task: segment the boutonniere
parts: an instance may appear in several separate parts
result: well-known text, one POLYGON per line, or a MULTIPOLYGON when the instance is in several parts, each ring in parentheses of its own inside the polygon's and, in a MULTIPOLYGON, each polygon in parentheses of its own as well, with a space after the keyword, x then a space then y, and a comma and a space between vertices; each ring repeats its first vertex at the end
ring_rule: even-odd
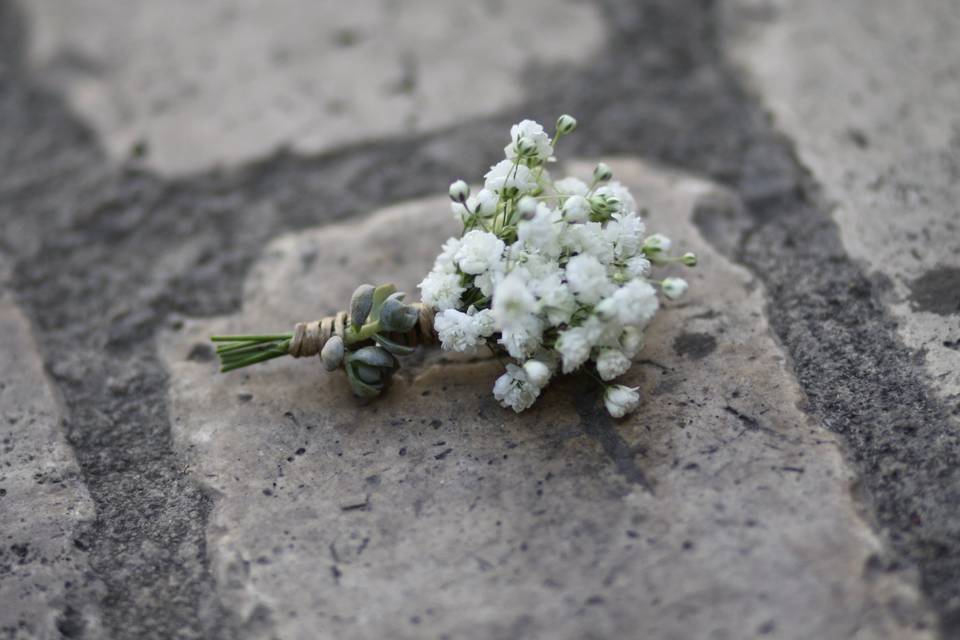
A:
POLYGON ((671 255, 671 241, 662 234, 647 234, 636 200, 601 162, 586 181, 574 176, 555 180, 547 170, 559 142, 578 126, 574 118, 565 114, 558 119, 553 137, 535 122, 527 119, 512 127, 504 159, 490 168, 476 194, 463 179, 450 185, 451 212, 463 223, 461 235, 447 239, 419 288, 421 301, 410 303, 392 284, 358 286, 345 310, 318 320, 296 323, 292 332, 278 334, 214 336, 223 373, 284 356, 303 357, 318 356, 327 371, 343 370, 355 395, 368 399, 381 395, 403 357, 422 345, 437 345, 448 351, 469 352, 487 348, 505 360, 505 372, 493 383, 493 394, 500 404, 519 413, 532 405, 553 376, 585 368, 605 386, 604 403, 611 416, 621 417, 635 408, 640 400, 636 389, 613 382, 628 371, 644 343, 644 329, 660 308, 660 296, 675 299, 686 293, 687 281, 677 277, 653 278, 655 268, 677 263, 693 268, 698 260, 694 254, 671 255))

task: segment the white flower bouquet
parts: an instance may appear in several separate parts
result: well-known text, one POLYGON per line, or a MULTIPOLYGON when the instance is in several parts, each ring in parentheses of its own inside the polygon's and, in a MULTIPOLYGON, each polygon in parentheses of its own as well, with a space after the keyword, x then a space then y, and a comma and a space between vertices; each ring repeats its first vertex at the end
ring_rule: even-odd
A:
POLYGON ((486 349, 513 359, 493 386, 493 396, 503 405, 519 413, 532 405, 554 375, 586 369, 605 386, 604 402, 611 416, 622 417, 639 404, 638 390, 612 382, 628 370, 644 343, 644 329, 660 308, 660 294, 673 299, 685 294, 687 282, 680 278, 651 279, 653 267, 673 263, 696 266, 696 255, 671 256, 671 240, 660 234, 647 235, 634 198, 603 162, 596 166, 589 184, 573 176, 553 181, 546 168, 560 139, 577 128, 575 118, 565 115, 559 118, 552 138, 540 124, 527 119, 512 127, 504 159, 487 171, 483 188, 474 194, 464 180, 456 180, 449 189, 452 211, 463 223, 461 237, 448 239, 420 286, 422 302, 408 305, 392 285, 360 285, 352 296, 349 310, 314 322, 298 323, 292 333, 242 336, 213 336, 224 372, 283 356, 319 356, 327 370, 344 369, 355 395, 369 399, 382 393, 399 363, 397 356, 409 355, 418 345, 438 343, 447 351, 468 352, 486 349))

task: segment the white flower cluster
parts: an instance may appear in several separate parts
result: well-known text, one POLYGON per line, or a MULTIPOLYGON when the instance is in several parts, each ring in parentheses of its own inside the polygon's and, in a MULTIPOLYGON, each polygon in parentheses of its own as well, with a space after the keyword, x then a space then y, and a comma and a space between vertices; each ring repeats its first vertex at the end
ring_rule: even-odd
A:
POLYGON ((555 373, 569 373, 586 366, 606 385, 605 405, 613 417, 621 417, 638 406, 637 389, 608 383, 627 372, 643 344, 643 331, 660 307, 658 291, 670 299, 684 294, 688 285, 682 278, 650 279, 652 267, 676 261, 694 267, 696 255, 670 256, 671 240, 660 234, 647 235, 633 197, 624 185, 612 180, 612 169, 600 162, 589 184, 573 176, 553 181, 546 169, 559 139, 577 126, 571 116, 561 116, 552 139, 538 123, 527 119, 511 128, 511 142, 505 147, 505 158, 486 173, 484 187, 474 194, 461 179, 450 186, 453 213, 464 222, 462 237, 447 240, 431 271, 420 284, 423 302, 437 310, 434 326, 445 349, 467 353, 486 345, 515 359, 494 385, 493 394, 501 404, 518 412, 530 407, 555 373))

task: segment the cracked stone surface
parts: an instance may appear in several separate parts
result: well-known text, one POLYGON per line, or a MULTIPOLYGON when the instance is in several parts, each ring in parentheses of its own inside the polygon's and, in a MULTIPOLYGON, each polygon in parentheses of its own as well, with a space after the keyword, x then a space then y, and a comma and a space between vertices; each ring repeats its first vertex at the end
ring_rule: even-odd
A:
POLYGON ((952 0, 919 0, 915 2, 861 0, 839 3, 828 0, 738 0, 726 4, 730 28, 729 46, 734 59, 743 68, 775 119, 775 124, 795 141, 800 158, 824 189, 848 252, 879 278, 884 300, 899 324, 899 333, 905 344, 921 353, 933 384, 956 412, 960 412, 960 114, 955 106, 960 103, 960 38, 960 4, 952 0))
MULTIPOLYGON (((489 392, 499 367, 495 361, 448 361, 434 353, 416 360, 385 399, 358 407, 341 378, 323 373, 316 361, 281 361, 220 377, 204 341, 210 333, 280 328, 340 308, 358 282, 392 280, 411 292, 444 238, 456 228, 444 199, 417 200, 373 213, 361 220, 284 235, 267 246, 245 282, 242 311, 226 317, 190 320, 160 336, 160 352, 170 370, 170 408, 176 445, 195 478, 217 496, 208 524, 208 550, 221 601, 239 616, 244 638, 382 637, 641 637, 928 638, 933 624, 910 571, 880 571, 882 547, 851 492, 853 479, 836 438, 804 415, 802 394, 764 317, 765 291, 747 271, 728 262, 701 237, 691 220, 698 202, 735 200, 737 196, 713 184, 628 158, 613 163, 614 171, 650 210, 649 224, 700 255, 703 266, 691 274, 692 296, 662 312, 650 330, 648 346, 627 382, 640 386, 646 399, 638 413, 619 423, 607 419, 586 379, 567 378, 552 386, 533 411, 517 416, 497 406, 489 392)), ((585 175, 592 165, 578 162, 571 171, 585 175)))
POLYGON ((310 0, 123 3, 99 0, 65 3, 54 0, 24 2, 32 24, 29 58, 32 69, 67 96, 73 107, 95 127, 114 159, 126 158, 138 147, 146 150, 146 164, 166 173, 182 173, 221 163, 233 163, 264 155, 281 146, 313 153, 339 146, 450 126, 472 117, 492 114, 521 102, 525 98, 524 70, 533 65, 578 64, 598 51, 604 33, 598 9, 590 2, 536 0, 517 3, 420 0, 357 2, 346 11, 337 0, 310 0))
POLYGON ((68 636, 82 624, 92 631, 96 629, 98 613, 92 601, 76 609, 65 593, 71 586, 91 588, 84 544, 77 541, 85 524, 93 518, 93 507, 72 452, 61 431, 62 413, 54 391, 49 384, 36 350, 28 321, 6 294, 0 297, 0 639, 54 638, 68 636))

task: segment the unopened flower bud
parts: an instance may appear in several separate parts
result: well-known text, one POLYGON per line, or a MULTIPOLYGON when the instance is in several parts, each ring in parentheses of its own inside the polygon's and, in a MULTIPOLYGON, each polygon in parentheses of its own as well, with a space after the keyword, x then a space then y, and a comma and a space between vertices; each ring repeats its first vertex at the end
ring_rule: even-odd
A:
POLYGON ((523 196, 518 202, 517 209, 522 219, 529 220, 535 216, 538 204, 536 199, 530 196, 523 196))
POLYGON ((569 115, 565 114, 559 117, 556 124, 557 134, 564 135, 571 133, 577 126, 577 122, 575 118, 569 115))
POLYGON ((685 266, 691 267, 695 267, 698 262, 697 256, 691 252, 687 252, 682 257, 682 261, 685 266))
POLYGON ((519 138, 516 143, 516 147, 518 154, 522 157, 530 157, 536 155, 537 151, 537 147, 536 142, 525 136, 519 138))
POLYGON ((449 197, 455 202, 464 203, 469 195, 470 193, 470 189, 466 182, 462 180, 457 180, 449 186, 449 197))
POLYGON ((529 360, 523 364, 523 368, 529 382, 534 385, 541 388, 546 385, 550 378, 551 374, 549 367, 539 360, 529 360))
POLYGON ((682 278, 669 277, 663 280, 661 287, 664 293, 669 299, 676 299, 682 296, 688 288, 688 283, 682 278))
POLYGON ((326 342, 320 353, 320 357, 326 371, 334 371, 340 366, 344 358, 345 348, 342 338, 338 335, 332 335, 326 342))
POLYGON ((668 253, 672 245, 671 239, 661 234, 657 233, 649 236, 644 240, 643 247, 643 251, 648 254, 668 253))
POLYGON ((605 182, 613 178, 613 173, 610 167, 605 163, 602 162, 597 164, 593 172, 593 177, 596 182, 605 182))

